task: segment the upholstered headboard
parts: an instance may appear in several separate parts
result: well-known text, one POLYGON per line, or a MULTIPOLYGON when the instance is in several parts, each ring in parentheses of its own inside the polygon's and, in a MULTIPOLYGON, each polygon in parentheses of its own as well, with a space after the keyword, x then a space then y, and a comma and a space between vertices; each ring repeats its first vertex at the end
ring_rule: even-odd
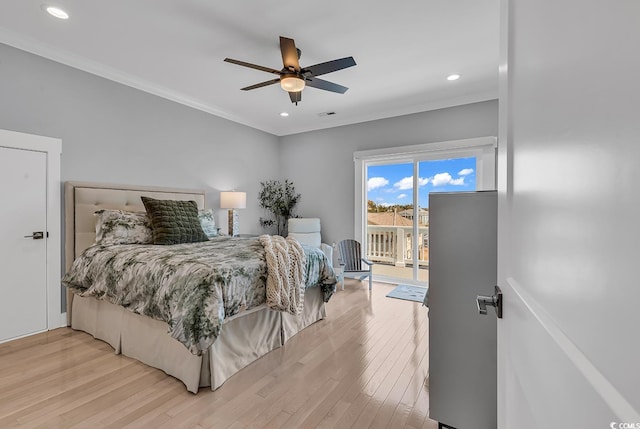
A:
MULTIPOLYGON (((158 199, 187 200, 195 200, 199 208, 205 208, 205 191, 169 188, 121 185, 81 182, 65 182, 65 266, 67 271, 75 259, 84 250, 95 242, 95 219, 94 212, 101 209, 118 209, 130 211, 146 211, 140 197, 147 196, 158 199)), ((72 295, 67 294, 67 310, 68 320, 70 320, 72 295)))

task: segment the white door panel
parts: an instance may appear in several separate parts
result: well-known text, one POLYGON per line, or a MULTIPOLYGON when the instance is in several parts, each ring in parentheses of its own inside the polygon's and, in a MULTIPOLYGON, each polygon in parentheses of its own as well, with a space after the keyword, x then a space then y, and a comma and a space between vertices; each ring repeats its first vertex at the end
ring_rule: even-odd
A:
POLYGON ((614 76, 640 76, 640 56, 633 54, 640 45, 640 2, 583 0, 553 1, 503 0, 501 65, 499 171, 499 240, 498 277, 505 296, 504 318, 498 323, 499 427, 610 427, 611 423, 640 423, 640 372, 637 365, 640 346, 638 339, 640 290, 636 268, 640 254, 639 191, 640 81, 614 76))
POLYGON ((3 202, 3 207, 0 213, 0 293, 2 297, 0 301, 0 341, 46 330, 47 326, 47 251, 46 247, 47 179, 47 154, 42 152, 0 147, 0 196, 3 202), (46 237, 37 240, 23 237, 37 231, 43 232, 46 237))
POLYGON ((509 311, 508 323, 499 323, 499 335, 509 340, 504 357, 510 375, 505 387, 508 391, 506 411, 511 418, 505 427, 524 427, 532 423, 531 428, 563 427, 606 428, 616 419, 614 412, 621 402, 607 381, 559 328, 540 305, 512 279, 508 279, 504 291, 506 298, 503 307, 509 311))

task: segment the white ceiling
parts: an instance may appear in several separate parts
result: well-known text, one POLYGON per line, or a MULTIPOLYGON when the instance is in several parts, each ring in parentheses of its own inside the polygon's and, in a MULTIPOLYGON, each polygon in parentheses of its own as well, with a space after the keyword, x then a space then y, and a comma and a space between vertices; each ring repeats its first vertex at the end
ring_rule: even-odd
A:
POLYGON ((268 0, 223 1, 207 0, 3 0, 0 15, 0 42, 22 49, 279 136, 497 98, 498 77, 499 0, 325 0, 317 2, 288 2, 268 0), (300 65, 305 66, 348 56, 356 58, 357 66, 322 76, 322 78, 351 88, 344 95, 308 88, 304 90, 302 101, 298 106, 291 104, 287 93, 275 85, 250 91, 239 91, 243 87, 271 79, 274 75, 223 62, 228 57, 277 69, 282 68, 279 41, 280 35, 294 39, 302 54, 300 65), (71 15, 65 22, 51 17, 41 9, 44 3, 61 7, 71 15), (445 77, 454 73, 462 75, 458 81, 448 82, 445 77), (291 114, 286 119, 278 116, 283 110, 291 114), (318 116, 329 111, 337 113, 332 116, 318 116))

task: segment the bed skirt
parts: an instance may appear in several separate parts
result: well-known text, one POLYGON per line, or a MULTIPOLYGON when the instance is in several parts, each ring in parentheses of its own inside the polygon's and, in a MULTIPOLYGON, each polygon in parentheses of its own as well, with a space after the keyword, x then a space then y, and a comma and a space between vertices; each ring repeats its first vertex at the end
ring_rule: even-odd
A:
POLYGON ((197 393, 199 387, 210 387, 214 390, 221 386, 228 378, 259 358, 280 347, 298 332, 315 322, 327 316, 320 287, 306 289, 303 314, 296 316, 262 307, 237 315, 226 320, 216 341, 202 356, 192 355, 187 348, 167 334, 168 328, 166 323, 133 313, 121 307, 102 300, 74 296, 71 327, 88 333, 112 346, 117 354, 122 354, 159 369, 183 382, 189 392, 197 393))

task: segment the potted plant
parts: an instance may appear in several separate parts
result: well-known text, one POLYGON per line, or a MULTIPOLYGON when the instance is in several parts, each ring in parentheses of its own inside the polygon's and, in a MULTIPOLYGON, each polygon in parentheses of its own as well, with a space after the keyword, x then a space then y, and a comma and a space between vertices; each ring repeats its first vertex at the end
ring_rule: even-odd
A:
POLYGON ((274 230, 277 235, 286 236, 288 219, 296 216, 294 210, 301 196, 301 194, 295 192, 295 188, 292 182, 288 180, 282 182, 278 180, 269 180, 260 183, 261 187, 258 198, 260 206, 269 212, 272 218, 260 218, 260 223, 263 228, 274 230))

